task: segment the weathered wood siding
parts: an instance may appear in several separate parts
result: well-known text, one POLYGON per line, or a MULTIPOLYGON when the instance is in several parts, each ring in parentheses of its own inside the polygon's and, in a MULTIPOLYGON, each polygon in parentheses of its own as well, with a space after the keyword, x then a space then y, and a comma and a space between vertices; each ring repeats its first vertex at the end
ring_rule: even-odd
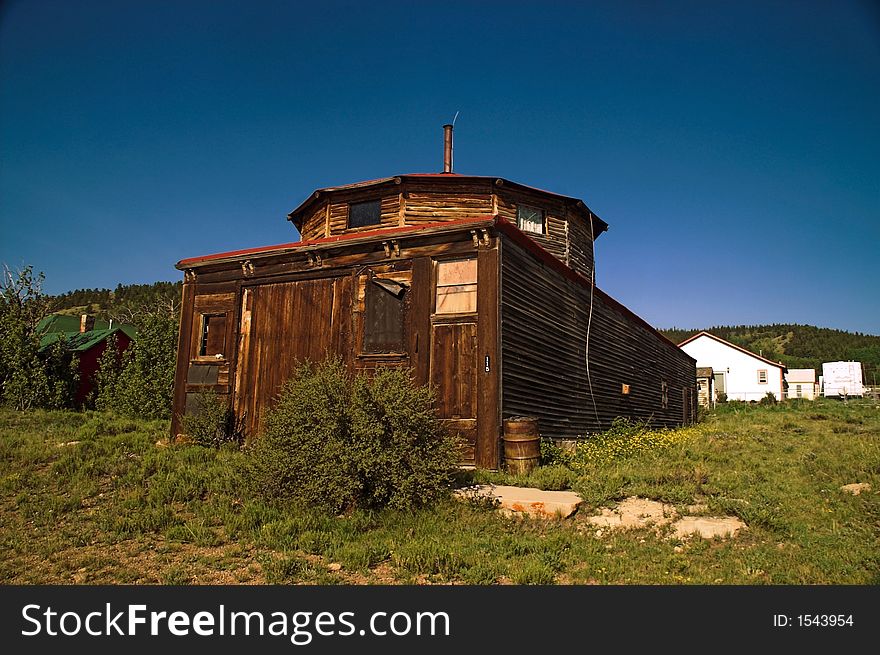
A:
POLYGON ((301 233, 301 240, 312 240, 322 238, 328 236, 329 216, 329 209, 328 202, 317 203, 317 204, 306 213, 303 219, 301 233))
MULTIPOLYGON (((497 468, 500 416, 498 390, 498 262, 494 239, 482 241, 477 249, 469 232, 435 235, 430 228, 418 234, 418 243, 405 243, 399 253, 384 251, 379 241, 332 249, 318 262, 298 253, 254 260, 246 267, 239 261, 212 264, 197 271, 198 284, 188 279, 184 286, 181 338, 175 387, 175 416, 193 410, 192 395, 197 391, 212 391, 226 396, 239 419, 244 419, 248 438, 258 437, 263 414, 272 406, 283 383, 302 359, 318 361, 329 355, 340 355, 351 370, 370 372, 379 367, 411 367, 416 384, 436 384, 438 412, 465 441, 462 462, 497 468), (365 346, 366 297, 371 280, 389 280, 403 286, 403 333, 399 352, 374 352, 365 346), (477 258, 478 284, 476 311, 465 314, 434 314, 436 261, 477 258), (221 312, 226 313, 224 358, 198 357, 202 312, 221 312), (490 370, 484 370, 482 363, 487 356, 492 363, 490 370)), ((179 433, 179 421, 175 418, 173 435, 179 433)))
POLYGON ((584 217, 570 208, 560 199, 536 192, 533 193, 499 187, 496 190, 497 214, 514 225, 517 225, 517 205, 522 204, 544 210, 546 233, 542 235, 529 233, 530 237, 558 259, 589 279, 592 273, 593 257, 593 242, 589 234, 590 226, 584 217))
POLYGON ((594 263, 594 237, 599 235, 590 236, 591 224, 582 214, 569 209, 568 214, 568 262, 569 267, 583 275, 588 279, 591 279, 594 263))
POLYGON ((298 363, 306 360, 317 362, 334 355, 350 357, 351 341, 351 298, 352 280, 349 275, 261 285, 245 288, 242 316, 237 379, 236 414, 245 420, 250 434, 258 434, 262 413, 272 405, 284 381, 289 378, 298 363))
POLYGON ((329 236, 333 236, 346 233, 373 230, 384 227, 399 226, 399 215, 400 201, 398 192, 395 188, 392 192, 387 190, 368 192, 358 190, 343 192, 337 192, 331 195, 328 201, 329 209, 328 214, 329 236), (372 200, 380 200, 380 224, 354 228, 348 228, 349 203, 365 202, 372 200))
POLYGON ((180 415, 193 405, 197 394, 207 392, 219 394, 225 398, 229 398, 231 387, 230 373, 235 363, 235 348, 238 284, 233 281, 212 283, 185 283, 183 287, 181 314, 179 330, 171 434, 176 435, 180 430, 180 415), (200 356, 202 320, 204 315, 221 316, 225 319, 224 335, 214 334, 215 344, 222 342, 222 356, 200 356))
POLYGON ((644 419, 656 426, 674 426, 691 419, 690 398, 695 382, 695 363, 676 347, 634 320, 599 293, 594 294, 589 355, 589 379, 585 362, 590 304, 590 287, 572 281, 508 238, 504 238, 501 254, 501 296, 502 416, 529 415, 538 417, 542 436, 558 439, 574 439, 608 427, 615 418, 621 416, 644 419), (629 385, 627 394, 622 385, 629 385))
POLYGON ((404 222, 409 225, 493 215, 493 209, 490 183, 473 184, 446 182, 440 183, 427 183, 407 182, 402 185, 404 222))

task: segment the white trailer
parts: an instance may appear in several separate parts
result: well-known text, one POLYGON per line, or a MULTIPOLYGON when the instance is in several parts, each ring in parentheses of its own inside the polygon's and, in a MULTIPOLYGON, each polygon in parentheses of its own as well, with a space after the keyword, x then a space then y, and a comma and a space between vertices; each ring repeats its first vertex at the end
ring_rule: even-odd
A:
POLYGON ((824 397, 848 397, 855 396, 862 397, 864 393, 861 362, 840 361, 823 363, 822 368, 822 385, 824 397))

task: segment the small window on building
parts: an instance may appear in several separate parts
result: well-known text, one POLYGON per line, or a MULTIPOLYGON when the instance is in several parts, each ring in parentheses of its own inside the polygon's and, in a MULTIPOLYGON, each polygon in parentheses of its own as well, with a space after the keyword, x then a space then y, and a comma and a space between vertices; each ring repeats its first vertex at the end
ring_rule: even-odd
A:
POLYGON ((668 409, 668 385, 666 381, 661 381, 661 405, 663 410, 668 409))
POLYGON ((436 269, 436 301, 435 310, 437 314, 470 313, 477 311, 477 259, 472 259, 437 262, 436 269))
POLYGON ((362 227, 372 225, 378 225, 380 221, 381 200, 374 200, 372 201, 353 203, 349 204, 348 228, 362 227))
POLYGON ((198 353, 200 357, 225 357, 226 329, 226 314, 202 314, 200 346, 198 353))
POLYGON ((363 351, 367 353, 401 353, 404 349, 403 345, 404 333, 403 326, 405 285, 390 279, 372 278, 367 282, 365 293, 363 351))
POLYGON ((797 384, 796 386, 795 384, 796 392, 796 397, 798 398, 802 398, 803 394, 802 390, 802 386, 801 384, 797 384))
POLYGON ((539 234, 545 234, 545 219, 543 210, 526 205, 517 205, 517 225, 522 231, 539 234))
POLYGON ((762 384, 766 384, 768 381, 768 370, 757 370, 758 379, 758 383, 762 384))

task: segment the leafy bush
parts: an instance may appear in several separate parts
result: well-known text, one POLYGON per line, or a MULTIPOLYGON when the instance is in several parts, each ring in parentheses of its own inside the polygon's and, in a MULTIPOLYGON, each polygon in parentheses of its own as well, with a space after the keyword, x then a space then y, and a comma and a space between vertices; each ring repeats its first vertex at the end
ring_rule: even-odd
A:
POLYGON ((765 395, 759 402, 759 404, 764 405, 773 405, 777 404, 777 399, 773 392, 768 391, 765 395))
POLYGON ((4 404, 19 410, 35 408, 61 408, 73 406, 78 380, 78 359, 67 351, 63 338, 40 353, 40 334, 37 329, 39 322, 48 312, 48 297, 42 293, 43 273, 34 274, 31 265, 15 272, 4 266, 0 283, 0 397, 4 404))
POLYGON ((542 465, 568 464, 571 459, 571 453, 567 450, 558 445, 552 439, 542 438, 540 442, 540 460, 542 465))
POLYGON ((308 363, 301 365, 284 385, 276 406, 264 418, 263 431, 252 450, 247 478, 254 492, 268 498, 291 500, 337 512, 354 508, 410 508, 431 503, 447 493, 460 455, 457 440, 446 434, 434 416, 430 391, 413 385, 407 370, 378 370, 373 377, 348 374, 340 360, 329 360, 318 365, 308 363))
POLYGON ((243 443, 243 427, 226 401, 215 393, 201 393, 196 395, 194 411, 181 416, 181 423, 184 434, 198 444, 203 446, 218 448, 227 444, 239 446, 243 443))
POLYGON ((144 316, 138 326, 137 339, 127 348, 120 361, 115 355, 115 345, 108 347, 101 359, 97 380, 97 390, 95 404, 98 409, 110 409, 124 415, 151 419, 170 417, 172 404, 178 330, 177 318, 163 315, 144 316))

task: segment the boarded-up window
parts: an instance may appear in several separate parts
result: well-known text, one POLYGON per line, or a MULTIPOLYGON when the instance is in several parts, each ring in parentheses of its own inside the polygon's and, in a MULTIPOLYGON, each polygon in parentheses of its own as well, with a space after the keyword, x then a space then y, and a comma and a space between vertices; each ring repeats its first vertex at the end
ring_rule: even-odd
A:
POLYGON ((368 353, 399 353, 403 351, 403 337, 404 299, 405 285, 388 279, 372 278, 366 285, 365 294, 363 350, 368 353))
POLYGON ((543 210, 526 205, 517 205, 517 225, 522 231, 540 234, 545 234, 545 223, 543 210))
POLYGON ((202 314, 202 327, 199 354, 202 357, 225 356, 226 328, 226 313, 222 314, 202 314))
POLYGON ((349 212, 348 227, 352 228, 380 224, 380 219, 381 201, 378 200, 349 204, 349 212))
POLYGON ((436 301, 435 311, 437 314, 472 313, 476 311, 477 301, 477 259, 471 259, 437 262, 436 301))

